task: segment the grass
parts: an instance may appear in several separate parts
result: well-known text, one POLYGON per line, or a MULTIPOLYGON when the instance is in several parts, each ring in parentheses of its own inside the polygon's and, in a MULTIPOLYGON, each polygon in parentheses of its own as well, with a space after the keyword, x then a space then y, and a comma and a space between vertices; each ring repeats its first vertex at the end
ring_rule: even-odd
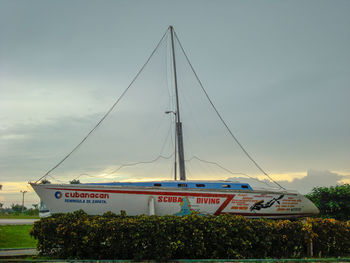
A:
POLYGON ((0 219, 39 219, 39 216, 37 215, 32 216, 23 214, 0 214, 0 219))
POLYGON ((31 237, 29 233, 33 225, 0 225, 0 249, 9 248, 32 248, 36 247, 37 241, 33 238, 31 237))
MULTIPOLYGON (((219 259, 215 260, 211 259, 190 259, 192 260, 185 259, 181 259, 171 260, 171 262, 243 262, 253 262, 258 263, 256 262, 273 263, 271 262, 278 263, 289 263, 312 262, 310 263, 319 262, 350 262, 350 258, 309 258, 297 259, 292 259, 219 259)), ((103 262, 135 262, 132 260, 102 260, 98 259, 78 260, 73 261, 69 260, 65 261, 45 256, 41 256, 37 255, 38 256, 28 256, 24 258, 13 258, 10 262, 57 262, 94 262, 98 263, 103 262)), ((4 261, 0 258, 0 262, 4 262, 8 262, 8 259, 4 259, 4 261)), ((149 263, 154 262, 159 262, 154 260, 148 260, 149 263)))

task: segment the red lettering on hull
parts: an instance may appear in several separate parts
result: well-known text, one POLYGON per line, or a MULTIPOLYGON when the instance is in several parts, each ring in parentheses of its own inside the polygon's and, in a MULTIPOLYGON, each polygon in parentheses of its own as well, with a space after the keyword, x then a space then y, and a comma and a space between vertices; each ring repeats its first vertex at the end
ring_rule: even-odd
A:
POLYGON ((174 203, 178 203, 182 201, 182 197, 172 196, 158 196, 158 202, 163 202, 174 203))
POLYGON ((199 204, 219 204, 220 202, 220 198, 205 198, 207 197, 201 198, 197 197, 196 201, 198 205, 199 204))

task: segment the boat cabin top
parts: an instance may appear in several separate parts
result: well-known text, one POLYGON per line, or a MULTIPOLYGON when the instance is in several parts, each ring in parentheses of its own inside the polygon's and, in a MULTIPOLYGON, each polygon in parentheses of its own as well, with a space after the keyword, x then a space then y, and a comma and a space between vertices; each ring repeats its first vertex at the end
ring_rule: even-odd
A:
POLYGON ((210 189, 245 190, 253 190, 250 185, 246 183, 242 183, 225 181, 217 181, 213 182, 203 181, 154 181, 150 182, 120 182, 98 183, 87 183, 87 185, 94 185, 117 186, 122 186, 145 187, 154 187, 177 188, 206 189, 210 189))

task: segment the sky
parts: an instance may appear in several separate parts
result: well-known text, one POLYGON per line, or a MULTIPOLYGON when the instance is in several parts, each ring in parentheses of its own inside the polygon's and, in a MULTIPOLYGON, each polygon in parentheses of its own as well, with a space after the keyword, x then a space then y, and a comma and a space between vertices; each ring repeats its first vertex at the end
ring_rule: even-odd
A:
MULTIPOLYGON (((27 190, 25 204, 29 207, 39 200, 27 182, 37 180, 62 159, 88 133, 128 86, 147 59, 169 26, 173 26, 203 85, 230 129, 262 168, 284 187, 306 193, 314 187, 350 183, 350 73, 350 2, 345 0, 247 1, 180 1, 94 1, 86 0, 64 1, 38 1, 0 0, 0 182, 3 186, 0 192, 0 202, 6 206, 21 202, 21 190, 27 190)), ((98 180, 147 180, 172 178, 171 161, 133 169, 119 169, 120 165, 153 159, 146 151, 161 146, 164 139, 158 140, 158 144, 150 145, 154 138, 164 138, 166 153, 171 154, 171 139, 167 139, 169 119, 163 112, 173 105, 166 98, 156 99, 157 87, 169 86, 169 61, 162 58, 170 45, 164 44, 151 63, 116 112, 89 142, 91 146, 84 146, 61 171, 54 175, 57 180, 78 177, 83 182, 98 180), (155 121, 146 122, 148 113, 163 114, 155 121), (136 132, 142 131, 143 137, 136 139, 136 132), (119 113, 128 113, 130 117, 123 117, 119 113), (116 137, 105 142, 101 139, 111 138, 116 137)), ((184 60, 179 58, 180 93, 185 99, 193 98, 195 102, 183 102, 184 112, 192 112, 206 128, 201 130, 201 136, 195 136, 194 119, 183 117, 184 128, 191 136, 185 137, 185 153, 188 158, 195 156, 221 164, 233 171, 247 174, 264 180, 258 170, 251 166, 235 143, 222 139, 223 134, 212 129, 214 115, 206 114, 207 108, 196 112, 191 108, 204 101, 194 90, 199 87, 184 60)), ((233 176, 194 162, 187 166, 189 179, 224 179, 233 176)))

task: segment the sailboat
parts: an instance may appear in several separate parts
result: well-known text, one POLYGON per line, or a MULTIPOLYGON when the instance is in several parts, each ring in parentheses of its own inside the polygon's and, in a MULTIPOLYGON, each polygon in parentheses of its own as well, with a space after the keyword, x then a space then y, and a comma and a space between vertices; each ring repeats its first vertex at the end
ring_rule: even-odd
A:
MULTIPOLYGON (((41 180, 47 176, 58 166, 68 158, 69 154, 53 168, 37 181, 29 183, 41 199, 43 207, 52 214, 57 213, 67 213, 82 209, 88 214, 95 215, 101 215, 109 211, 119 214, 123 210, 128 215, 132 216, 144 214, 149 215, 173 215, 182 216, 191 214, 208 215, 217 215, 224 214, 241 215, 251 218, 294 218, 314 215, 319 213, 318 208, 308 199, 296 191, 286 190, 276 182, 280 189, 260 189, 253 187, 248 183, 228 181, 187 180, 185 163, 182 125, 180 113, 174 42, 174 30, 171 25, 166 32, 170 34, 171 44, 172 67, 174 79, 175 109, 165 113, 174 115, 175 121, 175 132, 174 176, 175 180, 169 181, 127 182, 92 183, 70 184, 44 184, 41 180)), ((241 144, 237 142, 247 156, 264 174, 268 176, 246 151, 241 144)), ((236 140, 226 124, 225 125, 232 137, 236 140)), ((85 138, 73 151, 83 143, 85 138)), ((102 122, 106 116, 104 116, 98 124, 102 122)), ((219 117, 223 121, 221 117, 214 108, 219 117)))

